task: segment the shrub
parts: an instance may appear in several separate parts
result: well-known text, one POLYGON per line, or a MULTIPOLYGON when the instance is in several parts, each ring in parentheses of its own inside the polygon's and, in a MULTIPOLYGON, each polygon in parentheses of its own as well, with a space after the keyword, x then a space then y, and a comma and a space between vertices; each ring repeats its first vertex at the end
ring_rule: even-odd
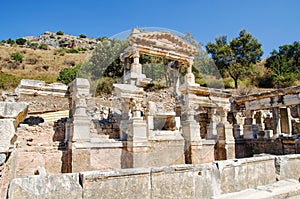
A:
POLYGON ((42 44, 44 43, 40 44, 38 48, 44 50, 48 50, 48 45, 46 44, 42 44))
POLYGON ((56 32, 56 35, 64 35, 64 32, 63 31, 60 31, 56 32))
POLYGON ((148 83, 145 88, 145 92, 146 90, 147 92, 160 90, 166 88, 163 84, 155 82, 150 82, 152 83, 148 83))
POLYGON ((38 59, 34 57, 30 57, 26 58, 26 63, 28 64, 32 64, 33 65, 37 63, 38 61, 38 59))
POLYGON ((11 45, 15 44, 15 41, 10 38, 6 41, 6 43, 11 45))
POLYGON ((99 79, 96 91, 96 95, 102 95, 111 94, 113 90, 113 84, 117 82, 117 79, 115 78, 107 77, 103 77, 99 79))
POLYGON ((75 49, 70 49, 66 51, 69 53, 79 53, 79 51, 75 49))
POLYGON ((86 38, 88 37, 84 34, 80 34, 79 37, 82 38, 86 38))
POLYGON ((79 69, 79 67, 75 67, 73 68, 65 68, 61 69, 61 70, 57 79, 59 81, 65 84, 68 84, 73 81, 76 77, 78 73, 79 69))
POLYGON ((26 39, 22 38, 18 38, 17 40, 16 38, 16 42, 15 40, 16 44, 21 45, 26 45, 24 44, 28 41, 26 39))
POLYGON ((37 48, 39 44, 38 43, 34 43, 28 42, 27 44, 30 48, 34 49, 38 49, 37 48))
POLYGON ((87 49, 82 47, 78 48, 78 51, 87 51, 87 49))
POLYGON ((11 55, 11 60, 13 60, 17 62, 22 63, 24 57, 21 53, 17 52, 13 53, 11 55))
POLYGON ((20 78, 17 77, 13 75, 4 73, 0 71, 0 89, 3 89, 4 90, 17 87, 18 83, 19 85, 20 78))

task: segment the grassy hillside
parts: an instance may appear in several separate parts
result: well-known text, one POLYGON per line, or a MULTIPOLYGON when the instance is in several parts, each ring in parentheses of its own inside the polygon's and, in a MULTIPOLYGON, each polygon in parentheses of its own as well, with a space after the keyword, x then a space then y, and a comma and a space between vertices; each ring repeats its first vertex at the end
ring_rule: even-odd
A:
POLYGON ((16 45, 11 46, 7 45, 0 45, 0 90, 1 88, 1 82, 7 86, 2 86, 2 88, 7 89, 16 85, 17 85, 19 80, 27 78, 30 79, 36 79, 43 80, 47 82, 52 82, 56 81, 56 79, 61 69, 67 67, 73 67, 86 61, 91 51, 80 51, 75 53, 71 53, 70 50, 64 49, 50 49, 46 50, 29 48, 16 45), (11 56, 14 53, 20 53, 23 57, 22 62, 14 61, 11 56))

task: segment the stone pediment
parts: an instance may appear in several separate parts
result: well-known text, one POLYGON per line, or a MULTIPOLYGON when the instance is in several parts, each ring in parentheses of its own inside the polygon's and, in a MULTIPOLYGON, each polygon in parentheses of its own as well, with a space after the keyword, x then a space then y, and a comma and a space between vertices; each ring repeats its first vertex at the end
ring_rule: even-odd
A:
POLYGON ((138 29, 134 29, 128 39, 132 44, 136 46, 139 50, 143 52, 148 50, 155 51, 166 51, 175 52, 184 56, 194 56, 198 51, 196 47, 185 41, 176 35, 169 32, 142 32, 138 29))

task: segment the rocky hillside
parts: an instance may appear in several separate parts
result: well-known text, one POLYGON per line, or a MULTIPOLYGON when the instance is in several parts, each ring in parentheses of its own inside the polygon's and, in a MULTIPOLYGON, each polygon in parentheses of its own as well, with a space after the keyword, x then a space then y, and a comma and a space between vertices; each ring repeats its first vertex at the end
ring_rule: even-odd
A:
POLYGON ((101 40, 101 38, 96 39, 92 38, 87 38, 85 35, 75 36, 65 34, 60 31, 56 33, 46 32, 37 37, 33 36, 26 36, 15 40, 9 39, 0 41, 0 89, 9 89, 9 87, 15 87, 18 83, 20 79, 28 78, 29 79, 36 79, 43 80, 47 82, 51 82, 55 81, 61 69, 67 67, 74 67, 86 61, 89 57, 92 51, 101 40))

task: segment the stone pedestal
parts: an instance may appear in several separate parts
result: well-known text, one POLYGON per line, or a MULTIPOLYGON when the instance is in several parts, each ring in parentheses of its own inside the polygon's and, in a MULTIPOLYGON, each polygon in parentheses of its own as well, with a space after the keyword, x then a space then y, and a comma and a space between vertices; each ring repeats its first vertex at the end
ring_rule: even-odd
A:
POLYGON ((246 118, 245 121, 243 132, 243 138, 248 139, 252 139, 254 138, 253 133, 252 125, 253 119, 251 118, 246 118))
POLYGON ((201 152, 202 144, 200 134, 200 127, 198 123, 194 120, 190 120, 182 122, 182 128, 183 136, 185 140, 185 153, 186 163, 191 164, 200 164, 201 162, 201 152))
POLYGON ((87 117, 76 116, 71 119, 71 133, 70 137, 73 142, 82 141, 90 141, 90 119, 87 117))
POLYGON ((233 136, 233 128, 231 124, 227 122, 224 125, 225 142, 226 155, 226 159, 234 159, 235 157, 235 140, 233 136))
POLYGON ((143 120, 143 118, 135 118, 133 119, 128 121, 128 134, 127 141, 147 141, 147 126, 146 121, 143 120))
POLYGON ((233 128, 234 137, 235 139, 239 139, 243 131, 242 130, 243 126, 238 124, 234 124, 233 126, 234 130, 233 128))
POLYGON ((88 148, 88 143, 72 143, 71 146, 72 150, 71 154, 72 154, 71 162, 72 166, 72 171, 70 171, 74 173, 78 172, 87 171, 91 170, 91 169, 90 150, 92 149, 88 148))
POLYGON ((272 138, 273 136, 273 130, 264 130, 265 134, 265 138, 268 139, 272 138))

